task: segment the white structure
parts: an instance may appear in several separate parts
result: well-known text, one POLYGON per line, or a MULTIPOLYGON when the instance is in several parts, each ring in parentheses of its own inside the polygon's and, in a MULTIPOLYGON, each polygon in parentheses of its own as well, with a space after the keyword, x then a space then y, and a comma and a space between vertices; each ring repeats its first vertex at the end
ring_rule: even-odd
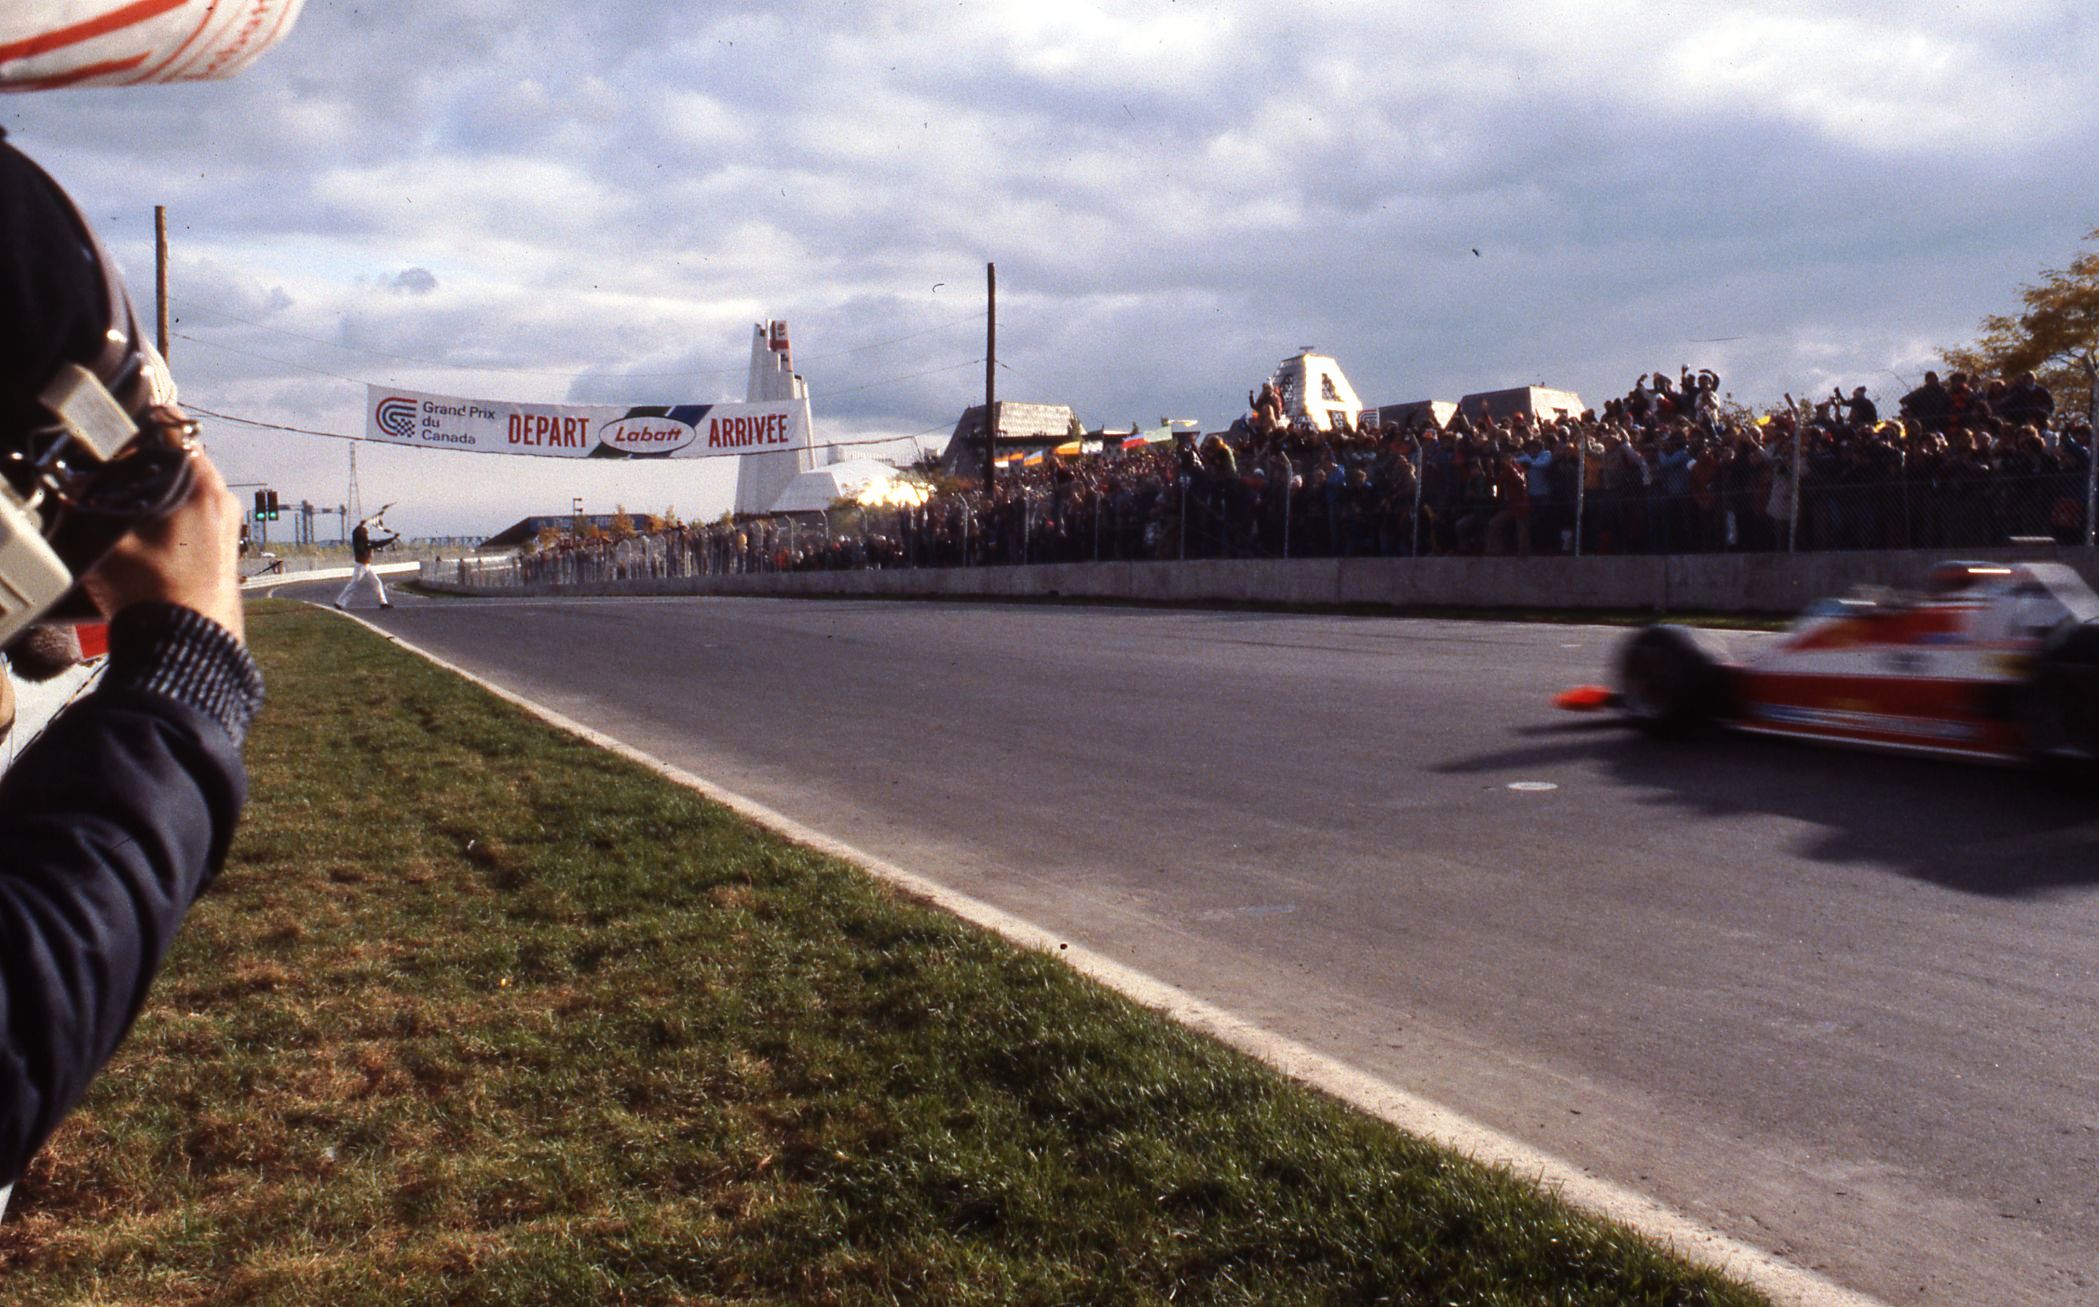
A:
POLYGON ((773 513, 821 512, 828 509, 841 498, 856 498, 870 488, 880 488, 897 479, 897 468, 876 459, 858 458, 833 463, 802 473, 795 477, 770 508, 773 513))
POLYGON ((1306 350, 1281 362, 1271 380, 1281 391, 1284 417, 1293 422, 1300 418, 1308 419, 1318 431, 1331 431, 1336 417, 1345 417, 1350 426, 1356 425, 1364 407, 1334 358, 1306 350))
POLYGON ((1578 392, 1532 385, 1501 390, 1468 394, 1457 403, 1460 410, 1476 423, 1484 417, 1496 420, 1504 420, 1521 415, 1535 424, 1551 423, 1562 417, 1578 417, 1585 409, 1578 392))
MULTIPOLYGON (((813 440, 806 381, 794 372, 787 322, 770 319, 755 325, 745 402, 799 402, 802 407, 801 431, 806 440, 813 440)), ((813 444, 806 443, 798 447, 742 456, 739 460, 734 512, 739 515, 767 513, 797 475, 814 468, 813 444)))

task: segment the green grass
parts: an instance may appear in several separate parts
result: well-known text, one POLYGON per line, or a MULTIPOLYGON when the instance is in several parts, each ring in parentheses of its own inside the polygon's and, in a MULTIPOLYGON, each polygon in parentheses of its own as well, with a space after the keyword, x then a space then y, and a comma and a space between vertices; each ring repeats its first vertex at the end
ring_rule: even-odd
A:
POLYGON ((250 636, 270 675, 271 703, 251 742, 252 802, 223 880, 198 906, 127 1047, 21 1185, 0 1234, 0 1300, 100 1304, 269 1303, 1751 1303, 1754 1295, 1516 1182, 1405 1137, 1068 972, 896 894, 855 869, 784 842, 631 764, 575 741, 346 622, 285 602, 254 605, 250 636))

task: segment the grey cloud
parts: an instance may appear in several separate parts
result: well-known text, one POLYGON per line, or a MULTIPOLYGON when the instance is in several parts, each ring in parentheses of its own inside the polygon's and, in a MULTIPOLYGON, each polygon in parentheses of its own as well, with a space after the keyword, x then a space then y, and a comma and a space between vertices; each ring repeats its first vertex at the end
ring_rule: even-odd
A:
POLYGON ((395 275, 387 284, 387 289, 394 293, 420 296, 429 294, 436 289, 438 282, 434 274, 424 267, 411 267, 395 275))
MULTIPOLYGON (((1833 370, 1871 379, 1915 360, 1919 341, 1957 342, 2099 220, 2085 165, 2099 139, 2092 105, 2073 95, 2096 38, 2059 11, 1928 18, 1889 3, 1847 9, 1870 32, 1918 32, 1968 61, 1956 83, 2002 78, 2001 104, 2046 131, 1917 134, 1888 142, 1716 65, 1717 94, 1663 76, 1677 24, 1664 13, 1569 29, 1553 10, 1487 2, 1461 16, 1397 6, 1336 14, 1248 1, 1217 11, 1226 29, 1200 51, 1107 44, 1089 61, 1085 21, 1111 29, 1144 13, 1017 19, 1012 11, 891 2, 788 25, 771 4, 492 9, 480 0, 434 0, 382 14, 348 0, 309 0, 300 28, 248 76, 222 86, 11 97, 0 115, 78 193, 130 268, 148 266, 150 204, 170 204, 181 250, 219 270, 177 293, 344 349, 265 332, 212 338, 346 377, 467 376, 532 397, 617 401, 660 396, 658 373, 683 373, 712 397, 740 392, 748 316, 788 316, 824 421, 902 432, 943 423, 982 389, 971 367, 899 380, 981 352, 980 324, 851 354, 823 354, 916 331, 981 301, 982 262, 999 260, 1012 393, 1072 403, 1094 421, 1186 415, 1228 421, 1251 383, 1300 342, 1332 349, 1367 395, 1394 400, 1536 379, 1570 385, 1597 401, 1649 368, 1713 362, 1739 397, 1761 401, 1833 370), (658 86, 698 92, 722 107, 720 130, 673 135, 647 109, 658 86), (339 268, 414 265, 379 294, 339 268), (455 373, 384 356, 577 374, 455 373), (1074 45, 1078 63, 1042 59, 1037 34, 1074 45)), ((184 346, 185 394, 222 386, 262 409, 341 427, 357 423, 362 398, 344 381, 184 346)), ((1793 21, 1786 8, 1735 2, 1714 13, 1747 26, 1793 21)))

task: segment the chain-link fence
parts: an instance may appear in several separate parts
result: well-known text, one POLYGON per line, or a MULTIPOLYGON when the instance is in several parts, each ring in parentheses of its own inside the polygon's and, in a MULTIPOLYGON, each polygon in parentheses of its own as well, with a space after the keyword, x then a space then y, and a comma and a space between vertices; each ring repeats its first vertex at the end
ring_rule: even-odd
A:
POLYGON ((1988 456, 1934 442, 1916 454, 1890 443, 1843 444, 1810 436, 1801 458, 1792 439, 1635 450, 1628 442, 1588 439, 1555 455, 1409 439, 1324 450, 1315 458, 1262 457, 1179 455, 1060 469, 1001 482, 995 494, 953 488, 906 507, 838 507, 826 513, 667 528, 623 538, 556 536, 511 561, 457 566, 459 579, 488 584, 569 584, 792 571, 1001 566, 1049 563, 1341 557, 1608 555, 1963 548, 2087 543, 2092 485, 2081 445, 2035 446, 1988 456))

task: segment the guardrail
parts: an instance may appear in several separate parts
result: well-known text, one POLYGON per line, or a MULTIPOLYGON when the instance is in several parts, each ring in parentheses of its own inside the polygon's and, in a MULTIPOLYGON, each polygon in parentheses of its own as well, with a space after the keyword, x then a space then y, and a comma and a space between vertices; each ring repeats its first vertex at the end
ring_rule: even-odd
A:
MULTIPOLYGON (((679 575, 665 570, 620 572, 575 560, 533 572, 523 559, 425 566, 420 583, 436 591, 472 595, 654 595, 675 594, 1099 599, 1173 603, 1237 603, 1385 609, 1454 608, 1785 613, 1861 584, 1913 587, 1948 551, 1935 549, 1799 554, 1733 554, 1619 557, 1211 560, 819 571, 702 572, 679 575)), ((2099 588, 2099 560, 2090 549, 2048 546, 1962 550, 1962 557, 2052 560, 2069 563, 2099 588)))
MULTIPOLYGON (((242 590, 254 590, 312 581, 344 580, 353 575, 354 566, 342 565, 338 566, 289 571, 264 571, 243 575, 242 590)), ((418 571, 424 565, 416 562, 399 562, 375 565, 372 570, 384 578, 418 571)))

